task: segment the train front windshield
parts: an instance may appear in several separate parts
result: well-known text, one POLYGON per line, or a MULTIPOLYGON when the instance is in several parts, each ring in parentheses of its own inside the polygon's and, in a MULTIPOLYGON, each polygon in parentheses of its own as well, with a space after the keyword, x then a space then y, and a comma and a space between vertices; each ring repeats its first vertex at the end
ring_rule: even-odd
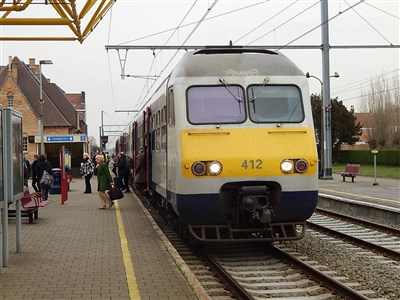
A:
POLYGON ((250 120, 256 123, 298 123, 304 121, 304 115, 301 95, 300 91, 296 86, 288 85, 253 85, 248 87, 247 92, 247 102, 244 96, 244 91, 242 87, 238 85, 226 85, 220 86, 196 86, 190 87, 187 91, 187 103, 188 121, 193 124, 212 124, 243 123, 246 119, 246 102, 250 120))
POLYGON ((188 121, 193 124, 243 123, 246 119, 244 100, 244 92, 242 86, 229 85, 231 86, 198 86, 190 87, 187 92, 188 121))
POLYGON ((302 100, 300 91, 297 87, 284 85, 276 86, 270 85, 262 86, 256 85, 258 86, 250 86, 247 93, 249 114, 251 121, 258 123, 298 123, 303 121, 304 119, 302 100))

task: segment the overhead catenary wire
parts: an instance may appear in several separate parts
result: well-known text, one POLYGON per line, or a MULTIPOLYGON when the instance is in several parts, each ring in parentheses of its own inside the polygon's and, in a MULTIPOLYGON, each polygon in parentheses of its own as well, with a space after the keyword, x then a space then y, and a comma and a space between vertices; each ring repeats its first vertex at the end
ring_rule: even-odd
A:
POLYGON ((253 44, 257 41, 269 34, 276 31, 276 30, 285 25, 296 18, 300 16, 312 8, 316 5, 319 4, 320 1, 318 1, 313 4, 312 4, 302 11, 298 13, 292 17, 287 20, 283 22, 279 25, 272 29, 266 33, 253 40, 246 45, 249 45, 253 44))
POLYGON ((374 80, 383 76, 385 77, 400 70, 400 68, 398 68, 391 71, 389 71, 380 75, 378 75, 371 77, 362 79, 339 86, 336 87, 331 89, 332 92, 335 92, 335 94, 338 94, 350 92, 355 90, 356 89, 360 89, 362 85, 367 84, 365 83, 370 83, 374 80))
MULTIPOLYGON (((216 5, 219 0, 214 0, 214 1, 211 5, 207 10, 203 16, 197 23, 195 27, 193 29, 188 35, 181 45, 183 49, 185 44, 194 33, 197 29, 202 23, 206 17, 211 11, 214 6, 216 5)), ((161 70, 159 75, 161 76, 166 69, 176 56, 179 52, 179 48, 178 50, 176 50, 172 57, 163 69, 161 70)), ((151 99, 151 97, 149 97, 147 101, 142 105, 138 105, 141 107, 144 107, 151 99)), ((143 98, 141 102, 139 103, 143 103, 148 95, 150 93, 147 93, 143 98)), ((152 85, 150 89, 156 84, 156 80, 152 85)))
POLYGON ((393 43, 392 43, 382 34, 369 22, 353 7, 348 4, 346 0, 343 1, 356 13, 356 14, 366 22, 369 26, 385 40, 388 44, 393 45, 393 43))
MULTIPOLYGON (((249 5, 220 14, 206 18, 202 21, 204 22, 217 18, 224 16, 254 7, 271 1, 272 0, 265 0, 263 1, 249 5)), ((177 27, 174 27, 148 35, 131 40, 118 44, 118 45, 122 45, 130 43, 135 42, 152 37, 166 33, 171 31, 175 31, 177 27)), ((197 23, 199 21, 194 21, 196 22, 192 22, 184 24, 179 27, 179 29, 182 29, 186 27, 191 26, 197 23)))

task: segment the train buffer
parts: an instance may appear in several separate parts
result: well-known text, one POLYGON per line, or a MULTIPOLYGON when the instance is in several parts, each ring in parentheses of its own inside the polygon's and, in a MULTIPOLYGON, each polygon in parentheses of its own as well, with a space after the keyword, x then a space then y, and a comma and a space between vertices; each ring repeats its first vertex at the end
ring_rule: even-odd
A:
POLYGON ((359 174, 360 164, 347 164, 345 168, 345 170, 346 171, 338 173, 342 176, 344 182, 346 177, 351 177, 352 179, 353 184, 354 182, 354 178, 359 174))

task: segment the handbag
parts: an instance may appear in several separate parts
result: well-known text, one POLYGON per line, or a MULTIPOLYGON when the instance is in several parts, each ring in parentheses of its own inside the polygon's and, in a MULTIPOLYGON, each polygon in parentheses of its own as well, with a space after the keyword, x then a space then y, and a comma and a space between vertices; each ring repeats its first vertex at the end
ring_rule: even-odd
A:
POLYGON ((45 170, 44 169, 43 174, 42 178, 41 178, 39 183, 41 184, 39 185, 46 186, 50 186, 54 183, 54 179, 52 175, 51 175, 45 170))
POLYGON ((108 191, 108 196, 109 196, 111 200, 115 200, 120 199, 124 197, 124 195, 120 189, 116 187, 112 188, 112 189, 108 191))

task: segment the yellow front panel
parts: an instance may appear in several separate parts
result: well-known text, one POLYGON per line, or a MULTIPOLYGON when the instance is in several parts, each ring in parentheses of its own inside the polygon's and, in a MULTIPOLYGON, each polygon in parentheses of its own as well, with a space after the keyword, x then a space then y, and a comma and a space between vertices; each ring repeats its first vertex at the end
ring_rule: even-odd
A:
MULTIPOLYGON (((280 169, 280 164, 283 159, 304 159, 308 161, 310 165, 309 169, 305 174, 311 175, 317 173, 317 162, 316 149, 313 130, 310 128, 226 128, 224 129, 196 129, 182 130, 181 135, 182 165, 182 173, 183 177, 190 178, 198 177, 193 174, 191 170, 192 164, 196 161, 208 161, 217 160, 222 164, 223 168, 222 173, 216 177, 252 177, 279 176, 284 175, 280 169)), ((289 176, 297 176, 301 174, 289 174, 289 176)))

